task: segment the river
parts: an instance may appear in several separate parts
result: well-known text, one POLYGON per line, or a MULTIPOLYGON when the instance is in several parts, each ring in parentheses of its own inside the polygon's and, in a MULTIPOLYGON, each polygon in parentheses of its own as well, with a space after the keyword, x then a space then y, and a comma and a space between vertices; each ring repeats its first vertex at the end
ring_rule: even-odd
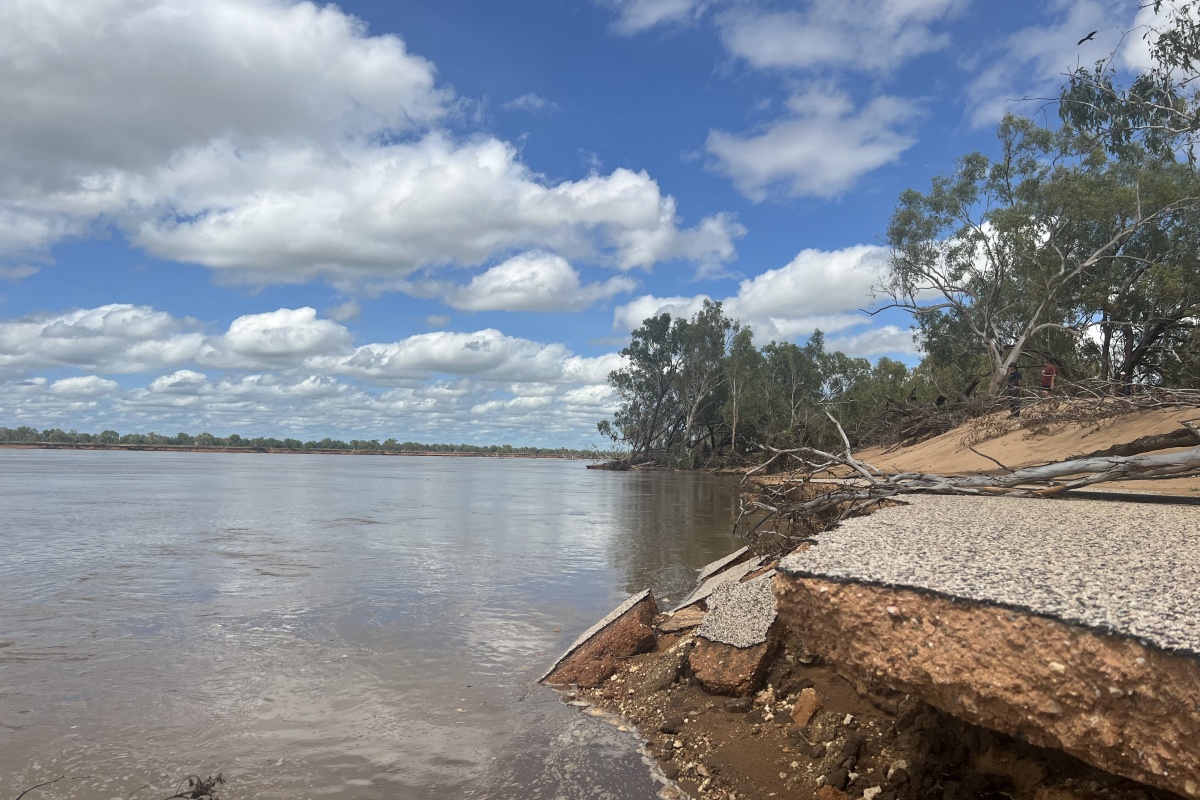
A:
POLYGON ((122 798, 144 786, 134 800, 159 800, 187 774, 225 774, 224 798, 653 798, 658 789, 631 736, 570 707, 535 681, 574 638, 633 592, 650 587, 658 598, 679 599, 692 588, 697 568, 741 545, 730 534, 734 486, 707 475, 588 471, 583 462, 557 460, 15 450, 0 450, 0 797, 63 776, 25 799, 122 798))

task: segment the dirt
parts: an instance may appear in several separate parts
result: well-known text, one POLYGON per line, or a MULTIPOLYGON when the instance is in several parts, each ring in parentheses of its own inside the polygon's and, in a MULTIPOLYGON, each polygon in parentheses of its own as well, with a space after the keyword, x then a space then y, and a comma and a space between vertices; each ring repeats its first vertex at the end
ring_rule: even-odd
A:
MULTIPOLYGON (((651 651, 630 658, 600 688, 576 690, 569 696, 622 718, 638 730, 666 776, 691 798, 762 798, 867 798, 871 800, 965 800, 969 798, 1028 800, 1162 800, 1179 796, 1105 773, 1055 749, 1045 749, 975 725, 923 703, 915 697, 843 677, 817 653, 809 652, 793 630, 784 626, 761 690, 742 699, 709 694, 690 673, 687 657, 696 634, 660 616, 658 642, 651 651)), ((997 464, 971 450, 971 446, 1011 468, 1059 460, 1153 434, 1177 430, 1181 421, 1200 419, 1200 408, 1175 408, 1064 422, 1058 401, 1041 401, 1018 419, 987 419, 904 449, 876 449, 855 455, 885 470, 965 474, 995 471, 997 464)), ((1110 490, 1197 496, 1200 492, 1200 478, 1188 477, 1166 481, 1133 481, 1099 487, 1110 490)))
POLYGON ((1059 751, 1039 748, 971 724, 882 686, 855 685, 806 648, 786 629, 761 691, 745 699, 708 694, 688 672, 686 653, 694 645, 691 632, 661 635, 655 650, 632 658, 600 688, 576 690, 568 695, 623 718, 640 732, 665 775, 692 798, 874 798, 878 800, 1000 798, 1040 800, 1149 800, 1175 796, 1103 773, 1059 751), (821 706, 803 728, 792 716, 794 706, 811 700, 815 693, 821 706))

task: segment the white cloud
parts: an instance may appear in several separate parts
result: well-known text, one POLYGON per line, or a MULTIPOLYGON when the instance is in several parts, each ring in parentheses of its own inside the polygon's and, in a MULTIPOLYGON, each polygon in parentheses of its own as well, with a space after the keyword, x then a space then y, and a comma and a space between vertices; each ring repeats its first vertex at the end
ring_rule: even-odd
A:
POLYGON ((439 314, 437 315, 431 315, 426 318, 425 324, 430 327, 445 327, 451 321, 451 317, 449 315, 439 314))
MULTIPOLYGON (((858 310, 872 305, 871 291, 888 269, 888 249, 880 246, 858 245, 834 251, 804 250, 785 266, 742 281, 736 294, 721 300, 726 315, 751 327, 760 343, 772 340, 791 340, 808 336, 816 329, 829 333, 864 324, 868 319, 858 310)), ((666 312, 675 317, 690 317, 711 297, 705 295, 659 298, 647 294, 619 307, 614 312, 614 330, 631 331, 640 326, 645 319, 666 312)))
POLYGON ((784 267, 768 270, 755 277, 741 281, 736 297, 728 301, 729 307, 743 312, 750 319, 800 317, 857 310, 871 304, 870 293, 888 270, 890 256, 888 248, 872 245, 857 245, 834 251, 804 249, 784 267))
MULTIPOLYGON (((0 258, 35 263, 59 240, 115 224, 135 244, 162 258, 198 263, 218 271, 227 281, 256 284, 324 279, 344 287, 386 289, 416 269, 479 265, 532 248, 621 269, 650 268, 660 260, 687 259, 708 270, 733 258, 733 241, 743 232, 731 218, 718 214, 686 229, 671 198, 645 173, 622 169, 577 180, 550 182, 521 163, 515 147, 486 135, 463 141, 435 128, 455 110, 453 93, 437 85, 433 65, 407 51, 397 36, 368 36, 363 24, 334 7, 274 0, 221 0, 188 4, 165 0, 102 0, 83 4, 52 0, 18 4, 0 33, 0 258)), ((527 94, 518 105, 548 107, 543 99, 527 94)))
POLYGON ((473 311, 494 310, 519 311, 570 311, 579 310, 619 293, 633 290, 637 284, 626 276, 617 276, 605 282, 582 285, 577 271, 562 257, 545 252, 531 252, 516 256, 474 277, 468 285, 449 291, 445 299, 454 308, 473 311))
POLYGON ((201 389, 207 385, 207 375, 192 370, 180 370, 170 374, 158 377, 151 381, 147 388, 149 392, 165 394, 192 395, 198 394, 201 389))
POLYGON ((912 356, 918 354, 918 348, 913 338, 913 332, 894 325, 885 325, 878 328, 863 331, 859 333, 828 338, 825 344, 829 351, 841 351, 851 356, 869 358, 886 355, 912 356))
POLYGON ((618 15, 613 28, 621 34, 630 35, 642 32, 662 24, 683 22, 698 17, 708 4, 705 0, 596 0, 602 5, 614 9, 618 15))
POLYGON ((239 146, 296 135, 334 142, 347 134, 427 125, 443 116, 451 95, 435 86, 435 70, 427 60, 410 54, 397 36, 368 36, 364 25, 335 6, 279 0, 206 0, 200 4, 160 0, 43 0, 10 6, 0 31, 0 106, 6 110, 0 128, 0 172, 11 179, 68 186, 109 169, 136 171, 147 163, 160 163, 178 150, 233 136, 239 146))
POLYGON ((119 384, 114 381, 94 376, 78 376, 58 380, 49 386, 49 391, 54 394, 80 398, 88 398, 108 395, 119 390, 119 384))
POLYGON ((562 380, 564 360, 571 354, 564 345, 554 343, 546 344, 504 335, 493 328, 470 333, 436 332, 416 335, 394 343, 365 345, 344 356, 311 359, 309 364, 327 373, 345 375, 383 385, 442 374, 469 376, 500 381, 562 380))
POLYGON ((347 351, 351 343, 350 334, 344 327, 330 320, 317 319, 315 309, 305 307, 298 309, 282 309, 272 312, 241 316, 234 320, 224 336, 210 341, 199 357, 201 363, 234 366, 251 366, 273 364, 292 365, 308 357, 347 351))
POLYGON ((618 171, 549 185, 517 161, 513 147, 492 138, 457 145, 437 133, 417 141, 381 147, 350 143, 333 152, 304 145, 281 145, 259 151, 242 151, 224 143, 182 154, 167 167, 52 200, 59 205, 94 213, 124 209, 133 242, 161 257, 199 263, 246 283, 299 282, 321 277, 347 284, 401 278, 417 268, 452 263, 474 266, 513 249, 543 248, 570 257, 609 263, 619 269, 650 268, 658 261, 684 257, 704 266, 733 258, 732 240, 744 232, 731 218, 720 214, 691 229, 682 228, 672 197, 662 195, 657 184, 644 172, 618 171))
POLYGON ((886 0, 814 0, 803 9, 774 12, 741 8, 721 16, 718 22, 723 42, 730 53, 758 69, 808 70, 830 67, 859 71, 885 72, 916 56, 943 48, 949 43, 948 34, 934 32, 932 25, 965 7, 965 0, 909 0, 905 3, 886 0))
POLYGON ((538 113, 544 111, 553 111, 557 109, 558 105, 535 93, 530 92, 519 96, 503 104, 503 108, 507 110, 519 110, 531 113, 538 113))
POLYGON ((650 295, 645 295, 618 307, 614 312, 613 330, 632 331, 639 327, 646 319, 668 313, 673 317, 689 318, 702 308, 703 302, 712 299, 706 295, 665 297, 660 298, 650 295))
POLYGON ((788 98, 790 116, 771 122, 757 134, 741 135, 711 130, 705 147, 716 160, 714 170, 730 178, 741 193, 755 201, 761 201, 775 187, 792 196, 832 197, 847 190, 863 175, 894 161, 917 141, 907 130, 921 111, 913 101, 891 96, 876 97, 860 110, 844 94, 811 90, 788 98))
POLYGON ((204 341, 193 320, 177 319, 166 313, 142 306, 114 304, 90 309, 78 309, 56 314, 41 314, 0 323, 0 373, 22 373, 31 369, 71 366, 105 373, 133 373, 186 362, 197 356, 204 341))

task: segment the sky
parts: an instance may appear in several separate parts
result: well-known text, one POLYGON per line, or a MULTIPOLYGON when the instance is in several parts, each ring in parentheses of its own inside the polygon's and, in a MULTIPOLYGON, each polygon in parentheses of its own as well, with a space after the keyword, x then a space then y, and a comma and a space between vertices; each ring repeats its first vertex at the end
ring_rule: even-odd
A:
POLYGON ((651 314, 690 315, 708 298, 753 330, 756 342, 803 341, 820 328, 828 347, 866 358, 919 359, 907 317, 880 308, 873 291, 887 268, 886 226, 902 190, 922 189, 970 151, 994 152, 996 121, 1008 111, 1057 125, 1056 97, 1066 71, 1112 54, 1124 70, 1145 64, 1144 26, 1151 20, 1136 0, 821 0, 782 2, 767 0, 350 0, 335 6, 283 0, 7 0, 0 33, 0 426, 174 433, 583 447, 606 446, 594 427, 616 408, 607 380, 632 332, 651 314))

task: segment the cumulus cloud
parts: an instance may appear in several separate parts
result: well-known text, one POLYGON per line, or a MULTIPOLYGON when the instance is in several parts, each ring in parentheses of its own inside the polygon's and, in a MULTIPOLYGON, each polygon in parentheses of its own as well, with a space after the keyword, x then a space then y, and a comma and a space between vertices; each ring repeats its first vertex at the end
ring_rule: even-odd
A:
POLYGON ((79 398, 88 398, 108 395, 119 390, 119 384, 115 381, 94 376, 77 376, 58 380, 51 384, 47 389, 53 394, 79 398))
MULTIPOLYGON (((888 269, 888 249, 879 246, 859 245, 833 251, 804 249, 788 264, 742 281, 735 295, 721 299, 725 314, 753 328, 757 341, 789 340, 809 336, 816 328, 828 333, 864 324, 868 319, 857 310, 872 304, 871 291, 888 269)), ((673 317, 690 317, 710 298, 706 295, 661 298, 647 295, 616 308, 613 329, 631 331, 649 317, 669 312, 673 317)))
POLYGON ((636 288, 636 283, 628 277, 618 276, 602 283, 581 284, 578 272, 561 256, 543 252, 532 252, 516 256, 473 278, 468 285, 449 291, 445 299, 454 308, 473 311, 494 310, 517 311, 571 311, 583 309, 596 302, 636 288))
POLYGON ((196 358, 205 341, 194 320, 177 318, 149 307, 124 304, 112 304, 90 309, 79 309, 53 314, 41 314, 8 321, 0 321, 0 373, 20 374, 29 370, 69 366, 105 373, 130 373, 159 369, 167 365, 180 364, 196 358))
MULTIPOLYGON (((103 0, 86 4, 54 0, 18 5, 0 35, 0 215, 0 258, 36 263, 56 241, 116 224, 134 244, 161 258, 203 264, 233 281, 256 284, 324 279, 343 287, 387 289, 419 267, 476 266, 521 250, 540 249, 621 269, 649 268, 660 260, 689 259, 706 269, 731 259, 740 227, 720 214, 686 227, 670 197, 645 173, 622 169, 577 180, 549 181, 523 165, 511 144, 484 135, 463 142, 438 129, 458 103, 451 91, 438 85, 433 64, 409 53, 397 36, 370 36, 362 23, 335 7, 275 0, 222 0, 188 5, 165 0, 103 0)), ((527 94, 515 106, 547 108, 546 100, 527 94)))
POLYGON ((147 163, 160 163, 181 149, 233 136, 240 145, 299 135, 318 140, 339 140, 348 132, 414 128, 430 124, 443 115, 452 96, 436 86, 433 64, 408 52, 399 37, 368 35, 364 24, 333 6, 280 0, 208 0, 202 3, 179 3, 168 0, 99 0, 87 3, 49 0, 10 8, 0 32, 0 103, 6 110, 0 129, 0 163, 6 176, 33 183, 69 187, 104 170, 138 170, 147 163))
POLYGON ((915 0, 900 3, 887 0, 815 0, 802 10, 770 11, 740 7, 718 18, 723 43, 730 53, 758 69, 811 70, 815 68, 836 67, 850 70, 883 72, 893 69, 913 57, 945 47, 949 40, 948 34, 935 32, 932 26, 965 6, 965 0, 915 0))
POLYGON ((536 247, 625 269, 649 268, 659 261, 685 257, 703 266, 733 258, 733 241, 744 232, 730 216, 719 215, 702 220, 696 228, 683 228, 674 203, 645 172, 622 170, 549 185, 518 161, 514 147, 495 139, 481 139, 460 145, 437 133, 417 141, 383 146, 347 143, 334 152, 309 145, 280 145, 257 151, 241 151, 226 143, 191 151, 149 174, 97 185, 70 198, 59 198, 63 203, 130 214, 129 233, 132 241, 160 257, 203 264, 244 283, 299 282, 320 278, 353 286, 365 280, 403 277, 420 267, 445 264, 478 265, 506 251, 536 247))
POLYGON ((565 345, 558 343, 543 343, 506 335, 495 329, 485 329, 471 333, 441 331, 415 335, 397 342, 364 345, 343 356, 309 359, 305 365, 326 373, 348 376, 382 385, 401 384, 438 375, 470 376, 482 380, 562 383, 578 381, 581 376, 596 373, 595 364, 611 362, 608 357, 586 358, 573 355, 565 345))
POLYGON ((826 348, 835 351, 839 350, 851 356, 872 358, 883 355, 913 356, 919 352, 913 336, 913 331, 893 325, 885 325, 878 328, 866 330, 858 333, 832 337, 826 339, 826 348))
POLYGON ((914 101, 888 96, 877 97, 858 109, 845 94, 812 90, 790 96, 787 105, 790 115, 770 122, 757 133, 742 135, 713 130, 705 144, 716 171, 730 178, 739 191, 753 201, 762 201, 774 187, 792 196, 832 197, 849 189, 861 176, 896 160, 917 141, 908 130, 921 111, 914 101))
POLYGON ((346 328, 330 320, 317 319, 315 310, 308 307, 298 309, 282 309, 272 312, 241 316, 234 320, 223 336, 208 343, 199 357, 201 363, 237 366, 252 366, 275 363, 290 365, 309 357, 348 350, 352 338, 346 328))
POLYGON ((580 446, 594 444, 594 422, 611 413, 614 398, 606 382, 608 374, 625 363, 618 353, 583 357, 561 343, 533 341, 487 329, 470 333, 440 332, 354 347, 345 328, 305 307, 237 317, 223 332, 202 332, 197 324, 145 306, 105 306, 0 322, 0 405, 11 412, 4 424, 70 427, 82 430, 176 430, 319 438, 326 436, 492 442, 500 435, 535 444, 580 446), (72 370, 88 373, 51 380, 33 373, 41 369, 72 370), (136 378, 116 382, 95 372, 143 372, 143 384, 136 378), (538 428, 530 430, 529 413, 537 411, 538 428))

